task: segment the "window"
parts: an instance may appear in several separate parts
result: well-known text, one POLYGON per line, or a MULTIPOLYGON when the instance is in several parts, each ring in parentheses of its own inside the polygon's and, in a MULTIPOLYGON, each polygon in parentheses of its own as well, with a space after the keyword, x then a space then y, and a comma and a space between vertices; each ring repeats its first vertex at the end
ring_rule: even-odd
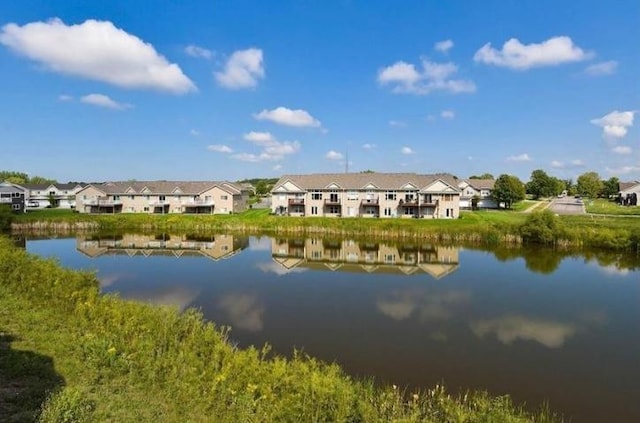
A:
POLYGON ((443 196, 443 200, 446 201, 452 201, 452 197, 454 197, 450 194, 444 194, 443 196))
POLYGON ((159 197, 159 201, 164 202, 166 199, 165 195, 160 195, 159 197))
POLYGON ((115 201, 120 200, 120 196, 118 195, 113 195, 113 200, 115 201))
POLYGON ((329 209, 329 213, 332 214, 339 214, 340 212, 340 207, 338 206, 330 206, 329 209))
POLYGON ((226 200, 228 199, 228 195, 221 195, 221 200, 226 200))
POLYGON ((21 209, 21 205, 19 204, 13 204, 12 207, 13 210, 19 210, 21 209))
POLYGON ((413 193, 406 193, 405 196, 405 202, 413 202, 415 197, 413 193))
POLYGON ((19 198, 23 195, 22 194, 18 192, 14 192, 13 194, 12 192, 12 197, 15 198, 19 198))
POLYGON ((393 254, 386 254, 384 257, 385 264, 386 263, 395 263, 396 259, 396 256, 393 254))
POLYGON ((385 200, 389 200, 394 201, 397 199, 397 195, 395 191, 387 191, 385 194, 385 200))
POLYGON ((312 206, 311 209, 311 215, 317 215, 318 213, 318 207, 316 206, 312 206))
POLYGON ((134 195, 130 195, 129 198, 129 199, 133 201, 134 199, 135 201, 135 196, 134 195))
POLYGON ((347 199, 350 200, 357 200, 358 198, 358 192, 354 191, 348 191, 347 194, 347 199))
POLYGON ((407 215, 414 215, 415 213, 415 211, 413 207, 406 207, 408 208, 404 208, 404 214, 407 215))
POLYGON ((54 191, 49 191, 49 195, 56 195, 56 192, 54 191))
POLYGON ((149 212, 149 207, 144 207, 143 210, 145 212, 149 212))
POLYGON ((318 191, 314 191, 313 193, 312 191, 311 198, 313 200, 322 200, 322 193, 318 191))
POLYGON ((318 260, 322 258, 322 252, 320 251, 312 251, 312 258, 318 260))
POLYGON ((392 214, 391 208, 384 208, 384 216, 391 216, 392 214))

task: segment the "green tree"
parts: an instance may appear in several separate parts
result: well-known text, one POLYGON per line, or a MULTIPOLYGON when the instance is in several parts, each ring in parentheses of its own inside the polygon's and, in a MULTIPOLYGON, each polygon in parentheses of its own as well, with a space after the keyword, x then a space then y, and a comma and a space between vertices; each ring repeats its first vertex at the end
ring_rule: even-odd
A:
POLYGON ((544 197, 548 197, 554 195, 556 190, 556 184, 553 178, 548 175, 543 170, 539 169, 533 171, 531 175, 530 180, 527 184, 526 188, 527 192, 532 195, 536 198, 544 197))
POLYGON ((480 175, 473 175, 468 178, 470 179, 489 179, 493 180, 494 178, 494 176, 490 173, 484 173, 480 175))
POLYGON ((264 180, 260 180, 256 183, 255 187, 255 191, 257 196, 265 195, 269 193, 270 188, 269 184, 265 181, 264 180))
POLYGON ((620 180, 616 177, 612 177, 607 180, 603 182, 603 186, 602 195, 607 198, 616 197, 619 192, 619 186, 620 180))
POLYGON ((521 201, 525 198, 525 188, 523 183, 515 176, 504 174, 499 176, 494 185, 494 189, 492 193, 493 198, 499 205, 504 202, 505 208, 511 208, 511 204, 521 201))
POLYGON ((603 183, 598 173, 591 171, 583 174, 578 177, 576 186, 578 194, 591 198, 595 198, 599 195, 603 188, 603 183))
POLYGON ((0 171, 0 182, 5 181, 16 184, 24 184, 28 182, 29 178, 28 174, 22 172, 10 171, 0 171))
POLYGON ((38 176, 34 176, 30 178, 29 178, 27 182, 31 184, 55 184, 58 182, 54 179, 49 179, 44 177, 38 176))
POLYGON ((0 204, 0 232, 9 231, 13 217, 13 214, 10 206, 5 204, 0 204))

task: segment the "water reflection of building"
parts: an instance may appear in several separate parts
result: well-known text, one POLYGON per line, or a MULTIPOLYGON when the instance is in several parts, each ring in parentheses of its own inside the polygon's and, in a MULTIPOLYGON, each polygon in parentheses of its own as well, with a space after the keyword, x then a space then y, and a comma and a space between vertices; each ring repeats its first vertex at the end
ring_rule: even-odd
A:
POLYGON ((457 247, 441 246, 421 242, 392 244, 373 241, 369 242, 349 240, 331 240, 315 238, 301 239, 274 239, 272 241, 272 258, 279 264, 288 269, 300 267, 321 270, 334 270, 360 272, 399 273, 405 274, 426 273, 437 279, 445 276, 455 271, 459 266, 457 247))
POLYGON ((210 236, 190 235, 170 235, 166 234, 154 235, 125 234, 113 236, 96 236, 78 237, 76 241, 76 247, 78 251, 92 258, 104 255, 125 255, 134 256, 139 255, 143 256, 160 255, 180 257, 185 256, 204 256, 214 260, 224 259, 233 256, 249 246, 248 237, 229 235, 214 235, 210 236))

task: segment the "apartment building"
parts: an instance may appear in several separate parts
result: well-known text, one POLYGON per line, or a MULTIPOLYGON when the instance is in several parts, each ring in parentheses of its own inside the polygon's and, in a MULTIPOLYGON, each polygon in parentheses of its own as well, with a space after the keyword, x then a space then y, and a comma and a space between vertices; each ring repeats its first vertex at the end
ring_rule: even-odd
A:
POLYGON ((457 180, 451 175, 446 174, 424 175, 412 173, 340 173, 330 174, 287 175, 281 177, 272 190, 272 213, 279 215, 298 216, 351 217, 410 218, 459 218, 460 191, 457 180))
POLYGON ((460 208, 465 209, 473 209, 473 199, 476 197, 477 201, 476 208, 498 208, 496 201, 492 198, 492 194, 496 180, 490 179, 465 179, 458 182, 458 186, 461 191, 460 202, 460 208))
POLYGON ((26 184, 22 185, 28 190, 27 208, 34 209, 51 207, 71 209, 76 207, 76 194, 83 188, 83 184, 71 183, 56 183, 54 184, 26 184))
POLYGON ((227 214, 241 212, 247 209, 250 193, 249 189, 230 182, 198 181, 189 182, 183 181, 136 181, 132 182, 108 182, 97 184, 91 184, 79 190, 76 196, 76 207, 78 212, 85 213, 147 213, 166 214, 173 213, 206 214, 227 214))
POLYGON ((25 211, 25 203, 28 190, 22 186, 8 182, 2 182, 0 185, 0 205, 5 205, 11 208, 12 211, 17 213, 25 211))

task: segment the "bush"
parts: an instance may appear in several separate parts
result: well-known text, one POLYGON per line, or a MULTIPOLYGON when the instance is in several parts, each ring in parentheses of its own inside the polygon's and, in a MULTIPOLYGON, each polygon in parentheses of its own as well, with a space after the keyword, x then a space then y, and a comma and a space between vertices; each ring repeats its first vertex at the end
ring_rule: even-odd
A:
POLYGON ((549 210, 543 210, 545 211, 531 213, 520 227, 520 233, 524 242, 526 243, 543 244, 549 245, 555 242, 560 225, 558 217, 549 210))

